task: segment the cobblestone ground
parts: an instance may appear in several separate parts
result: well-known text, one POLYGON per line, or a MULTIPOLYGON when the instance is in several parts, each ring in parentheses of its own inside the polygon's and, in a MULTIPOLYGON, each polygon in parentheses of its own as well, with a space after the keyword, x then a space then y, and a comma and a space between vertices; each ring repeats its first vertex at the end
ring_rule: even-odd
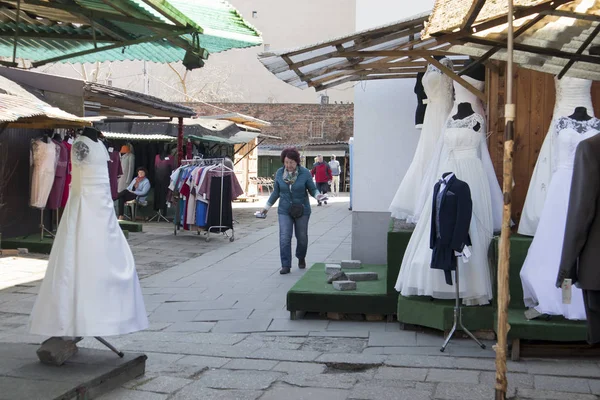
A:
MULTIPOLYGON (((303 273, 295 267, 290 275, 280 276, 275 212, 265 220, 255 220, 252 214, 260 202, 235 215, 240 223, 233 243, 217 236, 208 243, 190 233, 174 238, 168 226, 145 227, 145 233, 132 235, 130 240, 141 272, 145 271, 142 284, 151 326, 147 331, 109 339, 123 351, 142 352, 148 355, 146 375, 102 397, 106 400, 278 399, 378 399, 412 400, 431 399, 494 399, 494 342, 486 341, 488 350, 480 350, 471 340, 454 339, 445 353, 438 352, 443 339, 440 333, 400 330, 398 323, 346 321, 330 321, 310 313, 303 319, 291 321, 285 307, 286 292, 303 273)), ((528 359, 509 363, 509 396, 516 399, 561 399, 577 400, 598 399, 600 394, 600 367, 598 360, 528 359)), ((308 262, 339 261, 350 257, 351 216, 346 199, 334 199, 328 206, 314 207, 309 232, 310 241, 308 262)), ((27 335, 25 325, 38 287, 35 282, 6 287, 0 294, 0 342, 38 343, 45 338, 27 335)), ((21 267, 36 271, 43 261, 32 260, 21 267)), ((81 346, 101 348, 95 341, 86 339, 81 346)), ((19 280, 27 279, 21 271, 19 280)))

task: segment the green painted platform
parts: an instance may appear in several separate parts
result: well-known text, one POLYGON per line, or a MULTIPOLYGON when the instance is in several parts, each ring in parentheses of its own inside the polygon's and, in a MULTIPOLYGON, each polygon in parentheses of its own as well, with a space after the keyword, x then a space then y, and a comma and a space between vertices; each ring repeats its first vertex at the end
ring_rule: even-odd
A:
POLYGON ((143 230, 143 224, 135 222, 127 221, 119 221, 119 224, 122 230, 126 230, 130 232, 142 232, 143 230))
POLYGON ((387 296, 387 265, 365 265, 360 269, 354 269, 349 272, 357 272, 361 271, 378 272, 379 280, 375 281, 357 282, 357 291, 338 291, 334 289, 332 284, 328 284, 324 263, 317 263, 305 272, 303 276, 287 293, 287 310, 293 312, 297 311, 312 312, 332 312, 358 314, 377 314, 392 315, 395 310, 396 298, 387 296))
MULTIPOLYGON (((45 254, 50 254, 53 243, 53 238, 49 238, 45 237, 42 241, 39 234, 33 234, 27 236, 11 238, 3 238, 1 244, 3 249, 13 249, 24 248, 28 249, 30 253, 45 254)), ((129 238, 129 231, 123 229, 124 238, 129 238)))
POLYGON ((24 248, 28 249, 30 253, 45 254, 49 254, 52 247, 53 242, 53 238, 48 238, 44 237, 44 239, 40 241, 40 233, 25 236, 12 238, 2 238, 2 248, 7 249, 13 249, 24 248))
MULTIPOLYGON (((585 321, 576 321, 568 320, 560 316, 543 317, 532 320, 527 320, 524 315, 526 308, 523 301, 523 295, 520 271, 526 257, 532 238, 520 235, 512 235, 511 240, 511 256, 509 266, 509 286, 510 298, 508 320, 511 327, 508 334, 509 339, 540 340, 558 342, 572 342, 585 341, 587 337, 587 327, 585 321)), ((499 238, 492 240, 489 256, 495 266, 498 261, 498 250, 499 238)))

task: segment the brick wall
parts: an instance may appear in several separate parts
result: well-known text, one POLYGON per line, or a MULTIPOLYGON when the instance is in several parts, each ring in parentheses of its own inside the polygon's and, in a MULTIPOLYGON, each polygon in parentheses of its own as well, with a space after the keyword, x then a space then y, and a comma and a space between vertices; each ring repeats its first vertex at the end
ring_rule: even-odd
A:
MULTIPOLYGON (((296 144, 317 143, 337 141, 347 142, 353 134, 354 104, 336 104, 322 105, 318 104, 246 103, 211 103, 215 106, 271 122, 272 126, 262 129, 263 133, 281 137, 283 140, 266 140, 264 144, 291 143, 296 144)), ((225 114, 225 112, 201 103, 185 103, 183 104, 194 109, 200 115, 210 115, 225 114)))

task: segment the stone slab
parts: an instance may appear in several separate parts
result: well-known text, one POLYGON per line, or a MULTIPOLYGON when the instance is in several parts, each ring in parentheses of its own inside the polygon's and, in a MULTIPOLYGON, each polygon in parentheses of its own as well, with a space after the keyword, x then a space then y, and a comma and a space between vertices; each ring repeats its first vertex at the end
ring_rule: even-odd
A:
POLYGON ((342 260, 341 265, 342 269, 360 269, 362 265, 361 261, 359 260, 342 260))
POLYGON ((339 272, 341 272, 342 267, 338 264, 326 264, 325 267, 325 273, 328 275, 333 275, 339 272))
POLYGON ((248 371, 242 370, 234 371, 221 369, 204 372, 198 381, 198 383, 206 387, 217 389, 255 390, 263 390, 268 388, 274 382, 282 376, 283 373, 258 371, 248 371))
POLYGON ((349 280, 347 281, 337 281, 333 282, 333 286, 335 290, 342 291, 347 291, 356 290, 357 286, 356 282, 354 281, 349 280))
POLYGON ((169 397, 169 400, 245 400, 257 400, 263 393, 262 391, 246 390, 227 390, 206 388, 196 382, 187 386, 171 397, 169 397))
POLYGON ((261 400, 280 400, 284 399, 289 400, 311 400, 316 399, 339 400, 343 400, 347 399, 348 394, 347 390, 325 388, 301 387, 295 387, 284 384, 277 384, 265 393, 261 398, 261 400))
POLYGON ((358 282, 359 281, 375 281, 379 279, 378 273, 374 272, 348 272, 346 274, 349 280, 352 281, 358 282))
POLYGON ((166 376, 159 376, 138 387, 134 388, 137 390, 152 392, 169 394, 178 390, 184 387, 193 382, 192 380, 182 378, 166 376))

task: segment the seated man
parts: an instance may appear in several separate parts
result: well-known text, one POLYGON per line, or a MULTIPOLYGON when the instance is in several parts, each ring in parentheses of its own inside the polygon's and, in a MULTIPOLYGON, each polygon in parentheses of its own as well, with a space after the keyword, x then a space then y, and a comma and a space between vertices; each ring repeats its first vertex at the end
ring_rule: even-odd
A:
POLYGON ((148 171, 143 167, 139 167, 137 170, 137 176, 132 181, 127 188, 119 193, 117 198, 118 202, 118 208, 119 220, 124 220, 124 206, 127 201, 136 200, 141 204, 145 204, 147 195, 150 190, 150 183, 146 176, 148 171))

